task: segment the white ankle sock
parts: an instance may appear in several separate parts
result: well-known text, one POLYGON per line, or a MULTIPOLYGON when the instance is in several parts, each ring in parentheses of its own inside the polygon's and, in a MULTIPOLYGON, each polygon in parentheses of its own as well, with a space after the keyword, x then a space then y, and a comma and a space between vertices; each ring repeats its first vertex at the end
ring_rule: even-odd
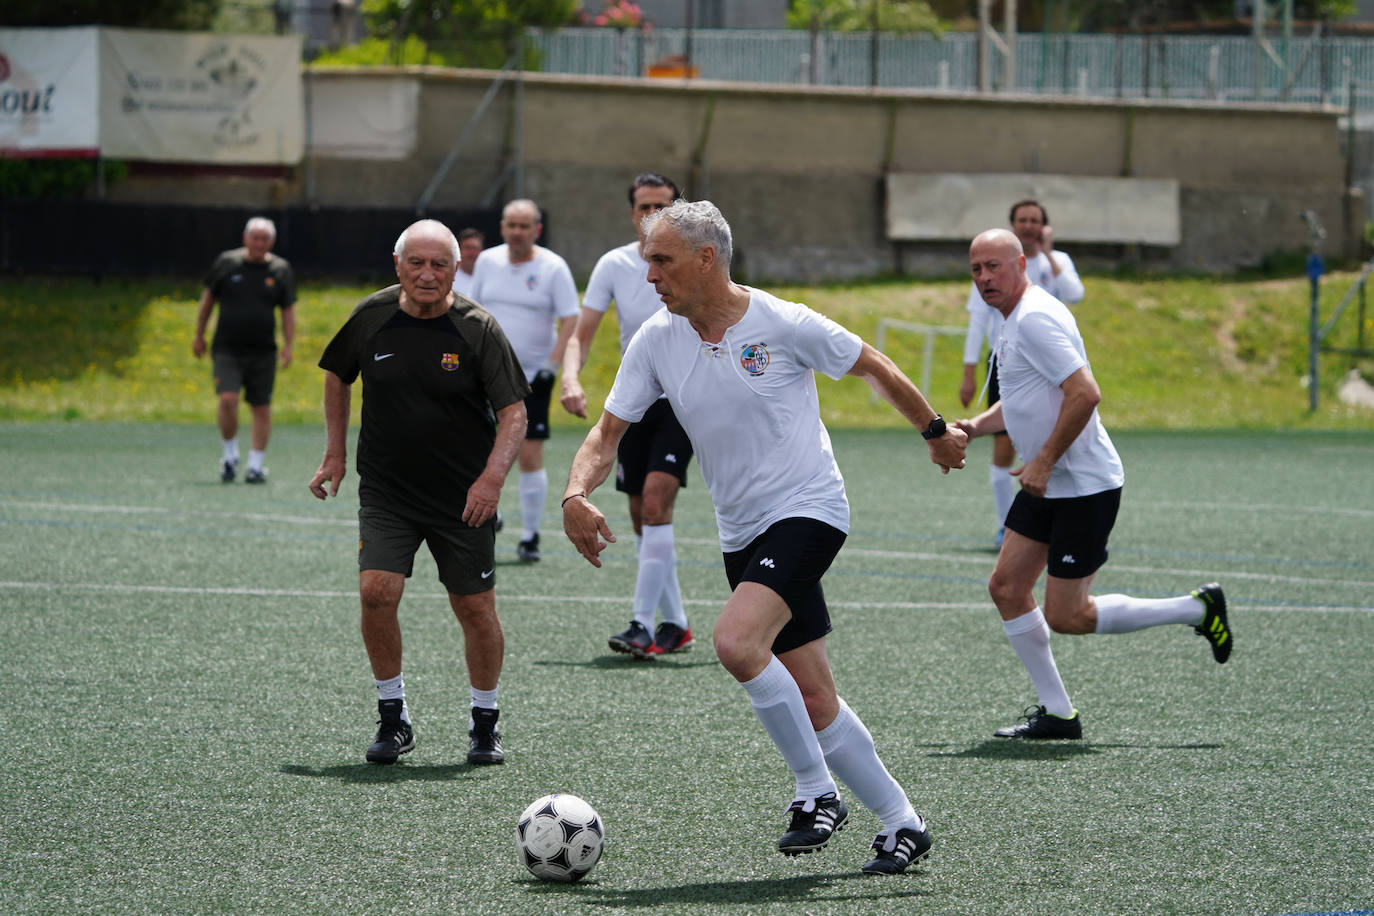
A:
POLYGON ((497 688, 490 690, 480 690, 474 687, 470 687, 471 701, 471 706, 486 709, 499 709, 498 700, 499 684, 497 688))
POLYGON ((401 717, 407 723, 411 722, 408 711, 408 706, 405 701, 405 693, 403 675, 398 675, 393 678, 385 680, 374 680, 378 693, 378 700, 391 700, 400 699, 402 703, 401 717))
POLYGON ((811 725, 801 692, 791 674, 775 655, 761 674, 743 683, 757 716, 796 778, 796 798, 815 798, 838 790, 828 770, 815 732, 811 725))
POLYGON ((1114 634, 1130 632, 1165 624, 1201 625, 1205 615, 1205 607, 1200 600, 1190 595, 1160 599, 1142 599, 1119 594, 1094 596, 1097 612, 1095 632, 1101 634, 1114 634))
POLYGON ((239 458, 239 450, 237 438, 222 439, 223 455, 223 460, 237 462, 239 458))
POLYGON ((1039 702, 1050 714, 1067 718, 1073 715, 1073 708, 1059 673, 1050 648, 1050 632, 1041 610, 1038 606, 1030 612, 1012 620, 1003 622, 1008 639, 1029 675, 1038 696, 1039 702))
POLYGON ((894 831, 904 827, 919 831, 922 827, 921 819, 912 806, 905 792, 887 770, 876 752, 871 735, 862 722, 841 698, 839 713, 830 725, 816 733, 826 764, 863 804, 880 817, 884 830, 894 831))
POLYGON ((250 449, 249 454, 247 469, 252 470, 262 470, 265 457, 265 450, 250 449))

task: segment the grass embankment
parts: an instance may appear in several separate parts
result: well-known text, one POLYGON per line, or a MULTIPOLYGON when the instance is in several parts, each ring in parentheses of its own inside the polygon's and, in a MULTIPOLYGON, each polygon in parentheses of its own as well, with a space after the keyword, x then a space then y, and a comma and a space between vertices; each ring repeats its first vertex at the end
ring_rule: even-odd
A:
MULTIPOLYGON (((1104 396, 1102 411, 1110 427, 1121 429, 1206 428, 1374 428, 1374 412, 1340 405, 1334 390, 1351 365, 1349 357, 1326 356, 1321 364, 1320 410, 1309 414, 1306 388, 1308 288, 1305 278, 1250 280, 1191 278, 1127 279, 1088 277, 1088 298, 1075 310, 1104 396)), ((209 422, 214 414, 209 362, 193 359, 189 346, 200 288, 195 280, 171 279, 90 281, 64 278, 7 280, 0 293, 0 419, 209 422)), ((881 317, 939 326, 963 326, 967 282, 890 282, 828 287, 777 287, 772 291, 815 307, 872 341, 881 317)), ((319 423, 321 387, 317 356, 367 288, 307 282, 300 290, 295 365, 278 375, 273 414, 278 423, 319 423)), ((825 421, 835 426, 878 427, 902 423, 886 405, 873 403, 866 385, 856 379, 820 380, 825 421)), ((943 336, 935 344, 929 398, 947 416, 965 412, 957 404, 962 340, 943 336)), ((599 405, 610 385, 617 359, 613 313, 600 333, 583 379, 591 402, 599 405)), ((886 349, 915 380, 921 377, 923 340, 908 331, 890 331, 886 349)), ((1354 280, 1353 274, 1335 274, 1324 280, 1324 317, 1354 280)), ((1333 344, 1351 348, 1357 336, 1353 309, 1340 323, 1333 344)), ((554 409, 554 426, 575 427, 588 424, 554 409)), ((1374 321, 1367 321, 1365 340, 1374 340, 1374 321)))

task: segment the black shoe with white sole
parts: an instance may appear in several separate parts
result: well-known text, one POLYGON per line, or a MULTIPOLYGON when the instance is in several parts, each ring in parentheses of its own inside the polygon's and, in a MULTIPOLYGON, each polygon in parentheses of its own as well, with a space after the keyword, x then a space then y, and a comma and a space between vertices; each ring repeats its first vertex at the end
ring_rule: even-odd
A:
POLYGON ((393 764, 401 754, 407 753, 415 748, 416 743, 413 726, 401 718, 404 700, 380 700, 378 705, 380 715, 379 728, 373 743, 366 751, 366 762, 377 764, 393 764))
POLYGON ((834 793, 829 793, 821 797, 794 801, 787 810, 791 815, 791 821, 788 831, 778 840, 778 850, 785 855, 792 856, 810 853, 825 847, 834 833, 842 829, 848 818, 847 804, 834 793))
POLYGON ((909 866, 929 856, 932 840, 928 827, 923 824, 920 831, 902 827, 894 833, 878 833, 870 847, 876 852, 874 858, 861 867, 862 872, 869 874, 893 875, 902 873, 909 866))

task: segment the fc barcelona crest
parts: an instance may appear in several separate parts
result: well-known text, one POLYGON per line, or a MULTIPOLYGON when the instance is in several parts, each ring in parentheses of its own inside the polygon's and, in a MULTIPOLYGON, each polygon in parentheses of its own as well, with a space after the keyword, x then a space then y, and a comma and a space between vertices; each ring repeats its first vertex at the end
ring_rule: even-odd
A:
POLYGON ((459 358, 458 354, 452 353, 444 353, 441 359, 441 368, 446 371, 455 371, 459 366, 459 358))

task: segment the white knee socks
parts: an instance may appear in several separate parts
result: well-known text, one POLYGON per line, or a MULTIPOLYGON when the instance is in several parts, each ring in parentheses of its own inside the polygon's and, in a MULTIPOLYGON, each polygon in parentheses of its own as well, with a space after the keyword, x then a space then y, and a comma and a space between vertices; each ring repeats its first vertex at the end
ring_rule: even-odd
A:
POLYGON ((1119 594, 1094 596, 1097 612, 1096 633, 1103 634, 1125 633, 1165 624, 1182 624, 1197 626, 1202 623, 1205 613, 1204 605, 1200 600, 1190 595, 1161 599, 1141 599, 1119 594))
POLYGON ((1003 623, 1009 641, 1030 676, 1040 702, 1051 715, 1067 718, 1073 716, 1073 708, 1059 673, 1050 648, 1050 632, 1040 608, 1036 607, 1031 612, 1003 623))
POLYGON ((815 798, 838 790, 828 770, 817 736, 810 722, 801 692, 791 674, 774 655, 765 670, 749 681, 742 682, 757 716, 796 778, 796 799, 815 798))
POLYGON ((530 472, 521 471, 519 479, 519 497, 523 531, 521 540, 529 540, 537 534, 542 520, 543 509, 548 487, 547 469, 542 469, 530 472))
POLYGON ((634 599, 634 618, 652 632, 654 628, 654 618, 666 585, 669 571, 675 566, 675 549, 672 525, 643 525, 638 558, 638 567, 634 599))
POLYGON ((999 526, 1004 524, 1007 514, 1015 497, 1015 481, 1010 472, 1010 468, 991 465, 989 477, 994 500, 997 522, 999 526))
POLYGON ((876 753, 871 734, 844 700, 839 699, 840 712, 830 725, 816 733, 826 764, 863 804, 878 815, 885 831, 895 831, 904 827, 919 831, 924 826, 903 789, 889 773, 876 753))

